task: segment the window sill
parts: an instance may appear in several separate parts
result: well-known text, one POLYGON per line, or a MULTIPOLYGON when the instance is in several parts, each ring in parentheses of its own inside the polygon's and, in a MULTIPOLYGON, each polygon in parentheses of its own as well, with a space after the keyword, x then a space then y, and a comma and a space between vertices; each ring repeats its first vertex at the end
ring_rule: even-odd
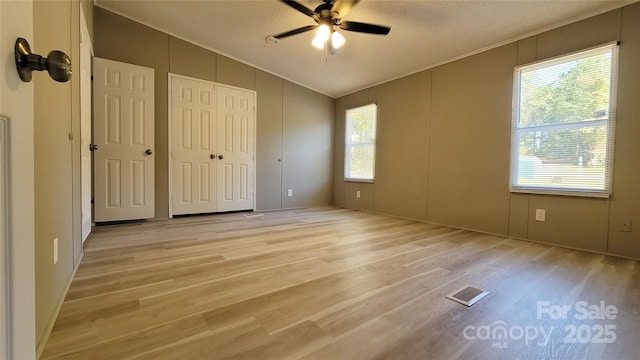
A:
POLYGON ((360 179, 349 179, 345 178, 344 181, 345 182, 363 183, 369 183, 373 184, 374 182, 374 180, 360 179))
POLYGON ((587 190, 576 190, 558 189, 554 189, 550 188, 544 189, 533 188, 511 187, 509 192, 514 193, 537 194, 541 195, 564 196, 577 197, 600 198, 608 198, 612 195, 607 191, 587 190))

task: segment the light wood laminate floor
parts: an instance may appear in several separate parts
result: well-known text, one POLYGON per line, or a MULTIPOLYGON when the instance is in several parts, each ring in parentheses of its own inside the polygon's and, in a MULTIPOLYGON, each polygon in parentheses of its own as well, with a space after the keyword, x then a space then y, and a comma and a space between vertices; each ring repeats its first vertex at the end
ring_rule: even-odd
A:
POLYGON ((246 217, 243 212, 97 227, 85 244, 85 253, 43 354, 44 359, 445 359, 637 359, 640 341, 640 266, 638 262, 356 211, 329 207, 269 212, 257 217, 246 217), (444 297, 467 284, 489 290, 490 294, 469 309, 444 297), (578 319, 590 305, 593 315, 609 315, 603 319, 578 319), (608 309, 608 314, 596 314, 595 307, 608 309), (563 317, 557 309, 570 307, 563 317))

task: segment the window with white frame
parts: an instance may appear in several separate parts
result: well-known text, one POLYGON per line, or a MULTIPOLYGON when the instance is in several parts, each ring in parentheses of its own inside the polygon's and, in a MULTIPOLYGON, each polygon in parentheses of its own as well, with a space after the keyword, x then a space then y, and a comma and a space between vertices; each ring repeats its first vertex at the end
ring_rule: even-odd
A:
POLYGON ((613 159, 613 147, 615 120, 615 101, 618 49, 617 43, 569 55, 516 68, 514 75, 514 98, 511 149, 511 191, 518 192, 604 197, 610 196, 613 159))
POLYGON ((344 179, 348 181, 356 181, 373 182, 375 170, 375 153, 377 108, 376 103, 348 110, 346 111, 345 136, 345 170, 344 179))

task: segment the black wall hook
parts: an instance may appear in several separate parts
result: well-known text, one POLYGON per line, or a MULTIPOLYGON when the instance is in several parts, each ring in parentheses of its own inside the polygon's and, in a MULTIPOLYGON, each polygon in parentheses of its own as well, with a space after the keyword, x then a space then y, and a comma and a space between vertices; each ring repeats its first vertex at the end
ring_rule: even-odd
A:
POLYGON ((58 51, 51 51, 46 58, 32 53, 28 41, 23 38, 17 38, 15 45, 15 59, 16 65, 20 79, 25 82, 30 82, 32 78, 31 72, 34 70, 41 71, 46 70, 54 81, 62 82, 66 82, 70 80, 72 73, 72 68, 70 58, 64 52, 58 51))

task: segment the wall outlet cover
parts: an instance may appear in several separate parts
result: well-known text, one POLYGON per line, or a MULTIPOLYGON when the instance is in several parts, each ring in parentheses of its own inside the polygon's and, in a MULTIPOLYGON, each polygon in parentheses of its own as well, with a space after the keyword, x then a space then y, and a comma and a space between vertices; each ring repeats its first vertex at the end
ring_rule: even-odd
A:
POLYGON ((631 219, 622 219, 619 226, 619 230, 625 232, 630 232, 632 223, 631 219))
POLYGON ((545 209, 536 209, 536 211, 535 215, 536 221, 540 221, 542 222, 546 221, 546 213, 545 209))

